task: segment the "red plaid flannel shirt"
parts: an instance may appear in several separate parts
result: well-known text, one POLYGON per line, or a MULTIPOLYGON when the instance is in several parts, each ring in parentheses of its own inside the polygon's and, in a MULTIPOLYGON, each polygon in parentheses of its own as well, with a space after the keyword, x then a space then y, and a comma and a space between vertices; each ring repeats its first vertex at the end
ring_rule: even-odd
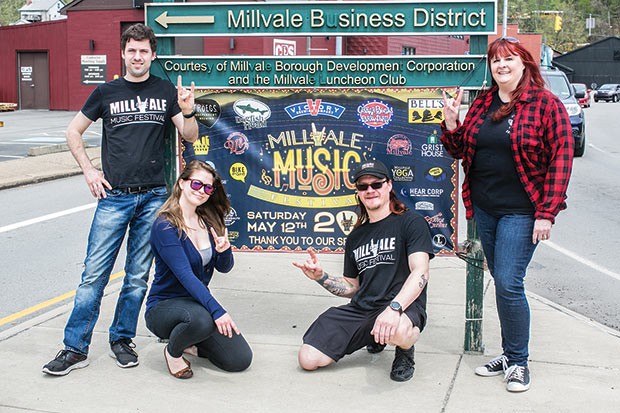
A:
MULTIPOLYGON (((535 209, 535 219, 546 219, 554 222, 557 214, 566 207, 566 192, 572 167, 574 147, 570 119, 562 102, 548 90, 531 87, 526 89, 515 106, 516 113, 510 138, 512 152, 519 178, 535 209)), ((467 219, 473 219, 473 211, 469 180, 469 173, 476 149, 476 138, 493 99, 493 91, 498 90, 496 86, 475 99, 462 123, 458 122, 457 128, 451 131, 446 130, 444 121, 441 126, 443 133, 440 140, 448 152, 456 159, 462 159, 462 164, 465 174, 462 193, 467 219)))

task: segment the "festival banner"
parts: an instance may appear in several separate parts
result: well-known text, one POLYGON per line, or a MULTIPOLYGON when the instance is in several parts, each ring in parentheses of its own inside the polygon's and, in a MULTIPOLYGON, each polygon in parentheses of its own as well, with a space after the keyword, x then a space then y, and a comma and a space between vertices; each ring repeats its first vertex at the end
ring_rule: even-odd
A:
POLYGON ((452 252, 456 244, 456 205, 457 163, 447 154, 439 140, 443 101, 440 89, 397 89, 344 90, 325 89, 305 90, 196 90, 196 107, 199 124, 199 140, 193 144, 183 142, 181 161, 185 163, 195 159, 211 161, 221 175, 233 209, 227 220, 230 241, 236 251, 303 251, 311 247, 321 252, 343 252, 346 237, 352 230, 358 218, 357 202, 351 176, 355 163, 373 158, 382 161, 392 171, 394 192, 408 207, 425 217, 431 229, 435 253, 452 252))

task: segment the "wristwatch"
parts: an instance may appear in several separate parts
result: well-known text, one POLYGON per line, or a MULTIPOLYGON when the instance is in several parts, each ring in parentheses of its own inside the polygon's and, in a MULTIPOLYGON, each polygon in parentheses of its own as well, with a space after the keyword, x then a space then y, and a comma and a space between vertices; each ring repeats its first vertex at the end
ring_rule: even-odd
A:
POLYGON ((400 303, 396 302, 397 301, 392 301, 389 306, 392 310, 397 311, 398 311, 401 316, 403 313, 403 309, 400 303))
POLYGON ((188 119, 194 117, 196 113, 196 110, 192 110, 192 112, 188 114, 183 114, 183 117, 188 119))

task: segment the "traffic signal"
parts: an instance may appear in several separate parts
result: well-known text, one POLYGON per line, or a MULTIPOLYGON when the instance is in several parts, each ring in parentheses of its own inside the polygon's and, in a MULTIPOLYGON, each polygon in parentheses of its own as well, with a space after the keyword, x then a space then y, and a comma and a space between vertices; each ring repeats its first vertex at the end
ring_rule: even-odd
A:
POLYGON ((555 18, 554 27, 554 31, 556 32, 560 32, 562 29, 562 16, 558 15, 556 15, 555 18))

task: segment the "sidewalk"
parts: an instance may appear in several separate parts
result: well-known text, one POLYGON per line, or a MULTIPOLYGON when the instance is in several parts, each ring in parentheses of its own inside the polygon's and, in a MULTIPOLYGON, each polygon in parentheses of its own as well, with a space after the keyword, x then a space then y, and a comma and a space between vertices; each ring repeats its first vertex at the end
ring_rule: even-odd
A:
MULTIPOLYGON (((107 290, 89 356, 90 366, 63 377, 52 377, 41 373, 41 368, 61 347, 63 329, 71 307, 71 303, 0 334, 0 353, 2 357, 0 411, 99 412, 159 411, 308 412, 412 411, 417 412, 613 412, 620 403, 620 341, 606 329, 530 295, 532 314, 531 368, 532 388, 523 394, 508 394, 501 377, 480 378, 473 373, 474 368, 499 353, 499 336, 492 283, 484 297, 484 339, 488 347, 485 356, 463 354, 465 274, 465 263, 455 258, 438 258, 432 261, 428 308, 429 323, 416 347, 416 373, 411 381, 399 384, 388 379, 394 348, 373 356, 362 350, 325 369, 310 373, 302 371, 297 365, 296 355, 303 333, 315 317, 326 308, 346 301, 330 295, 289 264, 305 257, 299 254, 237 253, 235 269, 227 275, 217 275, 212 283, 214 294, 235 319, 254 351, 254 361, 249 371, 233 374, 220 372, 206 360, 191 358, 195 377, 186 381, 174 379, 167 372, 162 352, 164 347, 145 327, 141 316, 136 341, 141 363, 137 368, 119 369, 108 354, 107 331, 114 309, 120 284, 112 284, 107 290)), ((341 255, 322 255, 321 259, 327 269, 336 272, 341 268, 341 255)))
MULTIPOLYGON (((55 179, 81 174, 81 170, 69 150, 61 152, 54 153, 38 156, 34 156, 13 160, 0 162, 0 190, 55 179)), ((88 147, 86 150, 90 158, 98 168, 100 165, 100 147, 88 147)))
MULTIPOLYGON (((230 274, 214 276, 212 291, 236 321, 254 351, 254 361, 249 371, 233 374, 220 372, 206 360, 191 358, 194 377, 187 381, 176 380, 167 373, 162 353, 164 347, 146 328, 141 315, 136 340, 141 365, 130 369, 120 369, 108 355, 107 333, 120 286, 118 281, 107 288, 89 356, 90 366, 63 377, 50 377, 40 370, 61 348, 64 325, 72 307, 71 302, 0 333, 0 411, 97 412, 221 411, 230 412, 356 412, 363 411, 404 412, 607 412, 618 411, 620 397, 620 334, 535 295, 529 293, 532 318, 530 351, 531 389, 523 394, 508 394, 501 377, 481 378, 473 373, 474 368, 500 353, 500 340, 493 287, 488 278, 485 296, 483 337, 487 347, 484 355, 463 353, 466 275, 464 262, 456 258, 440 257, 432 261, 428 300, 429 322, 416 347, 416 373, 411 381, 399 384, 388 379, 394 348, 372 356, 363 350, 345 358, 335 365, 313 373, 304 372, 297 365, 296 355, 304 332, 313 320, 328 307, 346 301, 330 295, 291 265, 292 261, 305 259, 305 255, 280 253, 236 253, 236 266, 230 274)), ((0 189, 80 173, 69 151, 0 163, 0 189)), ((343 258, 339 255, 320 255, 327 271, 341 272, 343 258)), ((97 158, 99 148, 89 148, 90 157, 97 158)))

